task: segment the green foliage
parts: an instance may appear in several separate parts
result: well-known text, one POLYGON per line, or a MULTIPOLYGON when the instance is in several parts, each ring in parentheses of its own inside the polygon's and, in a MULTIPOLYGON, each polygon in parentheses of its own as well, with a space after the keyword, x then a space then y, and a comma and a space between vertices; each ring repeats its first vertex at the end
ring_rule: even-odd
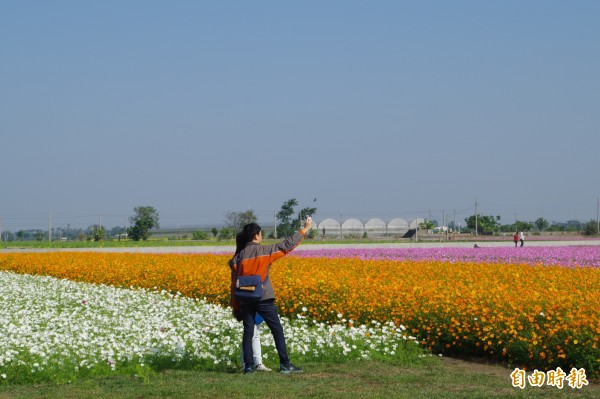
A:
POLYGON ((436 225, 433 221, 429 220, 425 220, 425 221, 419 224, 419 228, 422 229, 426 230, 430 230, 436 227, 436 225))
POLYGON ((499 227, 499 231, 502 232, 510 232, 514 233, 516 230, 516 228, 514 224, 505 224, 507 225, 502 225, 499 227))
POLYGON ((87 240, 90 241, 99 241, 103 240, 106 236, 106 230, 104 226, 98 225, 93 225, 87 228, 87 240))
POLYGON ((566 222, 553 222, 549 228, 548 227, 548 231, 560 231, 575 232, 580 231, 584 229, 584 224, 576 220, 570 220, 566 222))
POLYGON ((298 205, 298 201, 293 198, 283 204, 280 211, 276 215, 276 219, 280 222, 277 226, 277 238, 287 237, 292 235, 294 231, 292 223, 292 215, 295 213, 294 208, 298 205))
POLYGON ((297 230, 301 229, 302 228, 307 217, 311 216, 311 217, 316 213, 317 209, 313 207, 306 207, 301 210, 300 210, 298 218, 296 218, 292 220, 292 224, 293 226, 297 226, 297 230))
POLYGON ((231 239, 235 237, 236 233, 232 228, 228 227, 224 227, 218 232, 217 239, 220 240, 226 240, 231 239))
POLYGON ((476 215, 472 215, 465 219, 468 228, 474 231, 477 230, 478 234, 492 234, 498 231, 500 226, 500 216, 482 216, 478 214, 476 215))
POLYGON ((598 224, 596 220, 591 219, 586 223, 585 224, 583 230, 584 235, 589 236, 598 234, 598 224))
POLYGON ((288 237, 294 234, 295 231, 300 229, 304 220, 309 216, 312 216, 316 213, 317 209, 313 207, 305 207, 293 218, 296 213, 295 209, 298 205, 298 201, 293 198, 283 204, 280 211, 276 214, 276 218, 280 222, 277 226, 277 237, 279 238, 288 237))
POLYGON ((209 236, 207 232, 203 231, 195 231, 194 233, 193 231, 192 238, 194 240, 208 240, 209 236))
POLYGON ((549 227, 549 223, 546 219, 542 218, 538 218, 534 223, 536 227, 539 231, 543 231, 547 229, 549 227))
POLYGON ((107 234, 108 236, 113 237, 117 237, 126 233, 126 231, 125 227, 117 226, 112 228, 107 232, 107 234))
POLYGON ((135 215, 129 218, 132 225, 127 231, 128 233, 128 237, 135 241, 147 240, 151 234, 150 230, 154 228, 159 229, 159 215, 156 209, 150 206, 142 206, 134 208, 135 215))
POLYGON ((533 224, 529 222, 520 221, 516 221, 514 225, 512 225, 516 228, 513 230, 518 231, 529 231, 533 229, 533 224))
POLYGON ((218 233, 218 229, 215 227, 214 226, 211 230, 211 234, 212 233, 214 237, 217 237, 218 233))
POLYGON ((241 231, 246 224, 252 223, 256 223, 257 218, 252 209, 248 209, 247 211, 242 212, 238 212, 228 211, 225 215, 227 222, 227 227, 231 228, 236 234, 241 231))

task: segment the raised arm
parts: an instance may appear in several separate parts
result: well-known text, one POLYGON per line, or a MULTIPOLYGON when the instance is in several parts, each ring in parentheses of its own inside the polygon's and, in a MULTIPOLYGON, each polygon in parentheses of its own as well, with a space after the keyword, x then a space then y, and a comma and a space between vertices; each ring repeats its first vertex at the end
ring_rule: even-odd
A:
POLYGON ((286 238, 280 242, 272 245, 263 247, 263 251, 269 254, 269 261, 272 262, 284 256, 298 246, 312 226, 312 218, 308 217, 305 223, 303 228, 297 232, 292 236, 286 238))

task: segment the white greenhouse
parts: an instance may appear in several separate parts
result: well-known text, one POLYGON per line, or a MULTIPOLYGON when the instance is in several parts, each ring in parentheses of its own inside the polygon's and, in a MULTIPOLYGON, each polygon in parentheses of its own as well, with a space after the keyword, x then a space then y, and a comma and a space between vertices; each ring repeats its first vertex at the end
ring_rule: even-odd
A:
POLYGON ((322 221, 318 224, 318 236, 325 238, 337 238, 341 237, 340 224, 337 220, 328 218, 322 221))
POLYGON ((357 219, 352 218, 348 219, 342 223, 343 237, 362 237, 364 230, 364 226, 361 221, 357 219))
POLYGON ((364 226, 364 230, 369 238, 385 237, 387 231, 387 225, 382 219, 376 218, 372 218, 366 222, 364 226))
POLYGON ((387 232, 388 236, 392 236, 401 237, 407 233, 409 229, 409 223, 405 220, 401 218, 393 218, 387 225, 387 232))

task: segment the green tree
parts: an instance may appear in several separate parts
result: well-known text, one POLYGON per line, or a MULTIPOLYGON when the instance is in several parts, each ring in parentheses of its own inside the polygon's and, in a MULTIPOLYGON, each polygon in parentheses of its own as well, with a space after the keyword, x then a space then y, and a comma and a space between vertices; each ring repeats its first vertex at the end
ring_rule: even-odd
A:
POLYGON ((472 215, 465 219, 468 228, 474 231, 477 230, 478 234, 490 235, 499 230, 500 224, 500 216, 482 216, 478 214, 476 215, 472 215))
POLYGON ((236 212, 230 211, 225 214, 225 217, 227 221, 227 227, 229 227, 236 233, 241 231, 246 224, 253 223, 257 222, 257 218, 252 209, 248 209, 247 211, 241 212, 236 212))
MULTIPOLYGON (((292 220, 292 226, 294 226, 294 230, 300 230, 304 224, 304 222, 309 216, 311 217, 316 213, 317 209, 313 207, 306 207, 299 211, 298 217, 292 220)), ((310 234, 306 235, 310 238, 312 237, 310 234)))
POLYGON ((211 230, 211 234, 212 233, 214 237, 217 237, 218 233, 218 229, 215 227, 214 226, 211 230))
POLYGON ((193 232, 192 237, 193 240, 207 240, 208 238, 208 232, 199 230, 201 231, 197 231, 193 232))
POLYGON ((570 231, 578 231, 583 230, 583 225, 580 221, 576 220, 570 220, 565 223, 565 230, 570 231))
POLYGON ((589 236, 598 234, 598 224, 596 220, 590 219, 591 220, 584 224, 583 231, 584 235, 585 235, 589 236))
POLYGON ((534 225, 532 223, 523 221, 516 221, 514 225, 515 229, 515 231, 528 231, 532 230, 534 225))
POLYGON ((159 229, 159 215, 156 209, 150 206, 134 207, 134 216, 130 217, 130 221, 132 226, 127 229, 128 237, 135 241, 146 240, 151 235, 150 230, 154 228, 159 229))
POLYGON ((117 237, 122 235, 126 233, 126 231, 125 227, 120 226, 116 226, 112 228, 111 228, 108 233, 111 237, 117 237))
POLYGON ((419 229, 428 230, 428 231, 434 229, 436 226, 437 225, 433 222, 435 221, 427 220, 423 220, 425 221, 419 224, 419 229))
POLYGON ((549 223, 546 219, 542 218, 538 218, 534 223, 538 230, 540 231, 544 231, 549 228, 549 223))
POLYGON ((228 227, 224 227, 218 232, 217 239, 220 240, 226 240, 231 239, 235 237, 236 233, 232 228, 228 227))
POLYGON ((106 237, 106 230, 104 226, 98 225, 93 225, 88 227, 87 232, 87 240, 90 241, 100 241, 106 237))
POLYGON ((280 210, 276 215, 276 218, 279 222, 277 226, 277 238, 287 237, 292 235, 294 231, 292 223, 292 217, 295 212, 294 208, 299 205, 296 199, 292 198, 285 202, 282 206, 280 210))
POLYGON ((294 234, 294 232, 302 227, 302 223, 308 216, 312 216, 316 213, 317 209, 313 207, 305 207, 294 217, 292 216, 296 215, 295 207, 298 206, 298 201, 293 198, 285 202, 282 206, 280 211, 276 214, 276 218, 279 222, 277 225, 277 238, 289 237, 294 234))

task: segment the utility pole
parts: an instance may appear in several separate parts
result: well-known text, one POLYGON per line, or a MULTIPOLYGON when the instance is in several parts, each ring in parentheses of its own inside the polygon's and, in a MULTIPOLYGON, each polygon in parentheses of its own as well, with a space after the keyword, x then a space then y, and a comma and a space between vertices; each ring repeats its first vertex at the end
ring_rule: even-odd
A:
POLYGON ((442 210, 442 234, 446 233, 445 232, 444 230, 445 226, 445 212, 446 211, 442 210))
POLYGON ((475 198, 475 236, 478 236, 478 205, 477 198, 475 198))
POLYGON ((456 235, 456 209, 454 209, 453 221, 454 219, 453 228, 454 233, 453 236, 455 239, 456 235))
POLYGON ((51 233, 51 225, 52 227, 51 218, 51 214, 49 211, 48 216, 48 242, 51 242, 52 238, 51 233))
POLYGON ((419 228, 418 215, 415 219, 415 242, 418 242, 418 226, 419 228))

